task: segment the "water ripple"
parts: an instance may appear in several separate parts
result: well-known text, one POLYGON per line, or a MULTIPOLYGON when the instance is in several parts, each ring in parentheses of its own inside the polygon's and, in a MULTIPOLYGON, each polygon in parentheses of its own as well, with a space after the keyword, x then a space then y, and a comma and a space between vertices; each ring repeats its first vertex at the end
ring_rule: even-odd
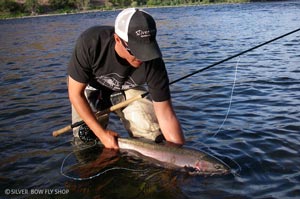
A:
MULTIPOLYGON (((141 196, 147 198, 211 198, 297 198, 300 194, 299 152, 300 106, 300 71, 299 67, 300 59, 299 49, 300 35, 296 33, 268 45, 180 81, 171 86, 174 107, 186 136, 188 146, 204 150, 222 159, 236 170, 240 170, 238 175, 217 176, 209 177, 201 176, 193 177, 164 170, 148 163, 133 159, 122 159, 117 163, 123 166, 141 167, 147 170, 143 173, 108 173, 90 182, 71 182, 59 175, 60 165, 64 158, 72 149, 70 144, 71 134, 66 134, 58 138, 52 138, 51 132, 70 123, 70 107, 67 94, 66 69, 75 42, 80 33, 88 27, 98 24, 102 25, 113 24, 114 18, 119 11, 110 11, 85 14, 8 20, 0 21, 1 30, 0 35, 1 42, 0 55, 1 64, 0 79, 0 99, 1 166, 1 187, 10 188, 70 188, 72 196, 111 198, 113 196, 141 196), (237 78, 229 114, 222 128, 217 132, 223 121, 228 110, 236 66, 238 66, 237 78)), ((158 39, 171 81, 175 80, 221 60, 299 27, 299 1, 286 1, 282 2, 198 6, 171 8, 147 9, 157 19, 158 39)), ((109 127, 125 135, 125 131, 117 117, 113 115, 109 127)), ((85 169, 93 170, 86 165, 85 169)))

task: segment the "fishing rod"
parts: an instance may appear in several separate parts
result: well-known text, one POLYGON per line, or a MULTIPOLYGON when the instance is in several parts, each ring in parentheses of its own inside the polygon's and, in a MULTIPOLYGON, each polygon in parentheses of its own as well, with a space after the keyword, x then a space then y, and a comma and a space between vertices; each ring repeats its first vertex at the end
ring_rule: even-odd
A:
POLYGON ((189 74, 175 80, 169 83, 170 85, 180 81, 191 76, 203 71, 204 71, 215 66, 225 62, 239 56, 251 51, 258 48, 268 44, 282 38, 294 33, 300 31, 300 27, 299 29, 294 30, 285 34, 270 40, 253 47, 249 49, 236 54, 229 57, 218 62, 212 64, 208 66, 195 71, 189 74))
MULTIPOLYGON (((254 50, 268 44, 287 36, 297 32, 300 31, 300 28, 297 29, 292 31, 272 39, 260 44, 241 52, 219 61, 208 66, 195 71, 182 77, 177 79, 170 82, 169 85, 171 85, 182 80, 201 72, 220 64, 237 57, 246 53, 254 50)), ((137 100, 143 98, 149 94, 149 92, 146 92, 141 95, 131 98, 113 106, 103 111, 100 111, 95 114, 97 118, 97 119, 102 115, 106 114, 124 107, 128 105, 132 102, 137 100)), ((53 132, 53 136, 55 137, 60 135, 70 130, 83 124, 84 124, 84 121, 80 121, 73 124, 67 126, 61 129, 54 131, 53 132)))
MULTIPOLYGON (((104 110, 100 111, 98 111, 95 115, 97 119, 103 115, 104 115, 122 108, 125 107, 134 101, 135 101, 139 99, 143 98, 150 93, 148 91, 147 93, 141 94, 119 103, 108 108, 104 110)), ((81 124, 85 124, 84 123, 83 119, 82 121, 76 122, 70 125, 64 127, 58 130, 54 131, 53 132, 53 136, 56 137, 64 133, 69 131, 74 128, 83 125, 81 124)))

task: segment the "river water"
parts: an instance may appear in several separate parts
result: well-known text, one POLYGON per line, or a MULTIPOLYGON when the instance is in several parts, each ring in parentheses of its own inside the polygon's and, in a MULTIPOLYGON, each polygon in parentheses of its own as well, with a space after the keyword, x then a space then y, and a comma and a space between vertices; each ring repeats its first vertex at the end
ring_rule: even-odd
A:
MULTIPOLYGON (((118 11, 6 20, 0 20, 1 99, 0 125, 1 141, 0 180, 1 198, 24 198, 28 197, 77 198, 300 198, 300 192, 300 108, 300 31, 255 50, 171 85, 174 107, 184 130, 187 141, 186 145, 203 150, 216 156, 228 163, 237 174, 221 176, 191 176, 178 172, 161 168, 145 160, 129 157, 121 157, 117 159, 102 158, 111 153, 98 147, 92 147, 80 152, 84 155, 81 163, 76 164, 74 150, 70 142, 72 137, 70 133, 57 138, 52 137, 52 132, 70 123, 70 107, 67 94, 66 75, 66 67, 76 40, 81 32, 92 25, 112 25, 118 11), (68 169, 68 175, 84 177, 104 173, 90 180, 78 181, 67 178, 60 173, 62 164, 65 159, 63 170, 68 169), (104 171, 116 167, 129 168, 116 170, 104 171)), ((158 31, 158 40, 162 50, 171 81, 290 31, 300 28, 300 1, 295 1, 278 2, 147 9, 157 21, 158 31)), ((119 132, 123 136, 127 135, 120 122, 113 116, 109 127, 119 132)))

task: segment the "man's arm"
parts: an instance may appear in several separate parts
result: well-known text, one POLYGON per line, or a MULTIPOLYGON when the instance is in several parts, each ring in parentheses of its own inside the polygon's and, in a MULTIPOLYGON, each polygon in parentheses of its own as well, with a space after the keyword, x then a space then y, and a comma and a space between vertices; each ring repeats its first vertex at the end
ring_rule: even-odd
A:
POLYGON ((182 145, 186 142, 185 141, 184 136, 179 122, 173 109, 172 105, 171 100, 165 100, 167 101, 157 102, 153 102, 155 112, 162 132, 167 141, 177 144, 182 145))
POLYGON ((84 92, 86 85, 87 84, 81 83, 73 79, 69 76, 68 81, 68 86, 69 98, 71 102, 82 119, 89 127, 101 141, 103 145, 107 148, 119 149, 118 148, 116 137, 119 135, 117 133, 109 130, 105 130, 99 123, 88 103, 84 94, 84 92))

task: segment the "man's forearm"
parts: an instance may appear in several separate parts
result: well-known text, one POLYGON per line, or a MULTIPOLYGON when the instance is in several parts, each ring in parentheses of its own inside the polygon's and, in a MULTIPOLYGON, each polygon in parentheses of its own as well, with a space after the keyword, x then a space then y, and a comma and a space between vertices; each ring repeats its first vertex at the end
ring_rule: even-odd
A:
POLYGON ((173 109, 170 101, 166 101, 164 102, 154 102, 154 107, 157 118, 162 132, 167 141, 177 144, 182 145, 186 142, 185 141, 181 127, 173 109))
POLYGON ((99 133, 104 132, 104 130, 99 123, 95 115, 89 105, 84 95, 79 95, 81 96, 70 96, 70 100, 77 112, 81 118, 89 127, 98 137, 100 136, 99 133))
POLYGON ((87 124, 92 131, 99 137, 100 136, 96 134, 98 134, 104 131, 104 130, 98 122, 98 121, 91 108, 84 94, 84 89, 85 91, 86 84, 78 82, 70 77, 69 78, 68 87, 69 97, 70 101, 83 121, 87 124))

